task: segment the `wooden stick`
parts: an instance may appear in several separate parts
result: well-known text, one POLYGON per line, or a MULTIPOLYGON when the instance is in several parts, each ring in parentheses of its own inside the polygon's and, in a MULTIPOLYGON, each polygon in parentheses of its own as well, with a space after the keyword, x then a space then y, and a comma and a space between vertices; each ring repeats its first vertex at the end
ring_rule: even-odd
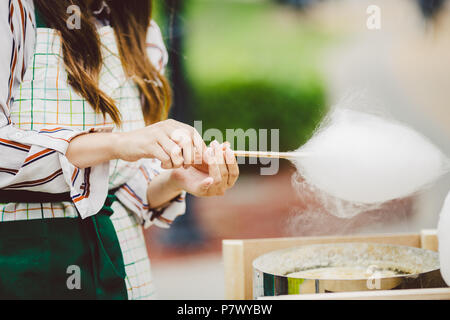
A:
POLYGON ((235 156, 241 157, 245 157, 270 158, 293 159, 301 157, 304 157, 308 155, 308 153, 302 152, 281 152, 259 151, 240 151, 236 150, 238 151, 234 151, 235 156))

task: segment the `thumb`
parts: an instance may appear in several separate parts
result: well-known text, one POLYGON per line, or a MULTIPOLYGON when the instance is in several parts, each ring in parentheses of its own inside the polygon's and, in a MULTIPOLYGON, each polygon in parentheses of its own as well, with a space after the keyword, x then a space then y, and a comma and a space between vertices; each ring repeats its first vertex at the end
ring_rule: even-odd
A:
POLYGON ((207 191, 211 185, 212 185, 214 181, 212 177, 207 177, 201 182, 199 187, 200 189, 200 191, 207 191))

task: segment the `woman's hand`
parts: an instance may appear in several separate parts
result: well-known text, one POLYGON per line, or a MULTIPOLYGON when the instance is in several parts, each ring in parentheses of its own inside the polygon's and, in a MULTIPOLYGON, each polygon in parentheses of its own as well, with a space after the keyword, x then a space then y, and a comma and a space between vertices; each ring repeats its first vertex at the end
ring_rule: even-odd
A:
POLYGON ((239 175, 239 169, 234 155, 228 142, 221 145, 215 141, 206 149, 203 156, 204 162, 201 164, 195 164, 186 168, 180 168, 164 171, 153 179, 149 185, 147 193, 148 202, 151 208, 156 208, 162 206, 175 197, 180 194, 183 190, 196 196, 208 196, 223 195, 225 191, 234 185, 239 175))
POLYGON ((177 188, 181 189, 196 196, 210 196, 223 195, 227 189, 231 188, 235 183, 239 175, 239 169, 234 155, 229 146, 229 143, 220 144, 216 141, 213 141, 210 147, 205 150, 203 158, 205 163, 201 165, 194 165, 187 168, 181 168, 172 170, 172 179, 177 188))
POLYGON ((155 158, 161 161, 162 168, 167 169, 178 168, 182 167, 186 168, 196 163, 201 165, 202 161, 202 155, 206 147, 199 133, 193 127, 177 121, 170 119, 169 120, 161 121, 141 129, 118 134, 118 138, 114 148, 115 158, 121 159, 127 161, 136 161, 142 158, 155 158))
POLYGON ((178 168, 183 166, 186 168, 193 164, 198 164, 202 163, 202 156, 206 147, 199 133, 192 127, 183 123, 171 119, 156 123, 138 130, 123 133, 99 132, 80 135, 71 140, 67 149, 66 154, 67 159, 74 165, 79 168, 85 168, 93 166, 115 159, 121 159, 127 161, 136 161, 142 158, 155 158, 161 161, 161 166, 165 169, 178 168))

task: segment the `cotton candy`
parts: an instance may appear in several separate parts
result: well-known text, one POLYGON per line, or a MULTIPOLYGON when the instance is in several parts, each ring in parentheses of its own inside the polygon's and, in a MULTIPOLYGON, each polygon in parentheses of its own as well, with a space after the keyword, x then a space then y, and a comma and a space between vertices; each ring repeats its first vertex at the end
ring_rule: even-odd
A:
POLYGON ((336 198, 355 203, 367 204, 380 203, 408 196, 424 188, 448 171, 448 160, 437 147, 422 135, 405 125, 374 114, 344 108, 334 109, 326 119, 323 125, 309 141, 296 151, 309 155, 294 160, 299 172, 306 180, 310 184, 336 198))

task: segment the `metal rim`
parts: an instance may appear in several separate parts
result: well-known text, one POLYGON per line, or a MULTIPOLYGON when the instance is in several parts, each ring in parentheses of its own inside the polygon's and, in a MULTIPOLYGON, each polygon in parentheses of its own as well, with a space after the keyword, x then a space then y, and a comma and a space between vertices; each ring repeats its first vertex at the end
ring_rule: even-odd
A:
POLYGON ((403 274, 393 275, 383 277, 379 277, 379 279, 413 278, 425 273, 433 272, 440 269, 439 262, 439 254, 433 251, 419 248, 401 245, 367 242, 343 242, 339 243, 315 244, 298 246, 272 251, 262 255, 255 259, 252 264, 253 268, 262 272, 268 274, 289 279, 319 280, 324 281, 342 281, 347 282, 368 280, 368 277, 362 278, 353 278, 349 279, 341 278, 327 278, 307 277, 290 277, 285 274, 282 274, 265 270, 264 266, 261 266, 261 260, 278 256, 284 253, 288 253, 289 251, 293 251, 304 248, 320 248, 334 246, 334 247, 347 246, 360 246, 364 245, 367 246, 390 247, 398 249, 411 250, 423 255, 426 254, 431 256, 435 259, 436 263, 434 268, 421 270, 420 272, 403 274))

